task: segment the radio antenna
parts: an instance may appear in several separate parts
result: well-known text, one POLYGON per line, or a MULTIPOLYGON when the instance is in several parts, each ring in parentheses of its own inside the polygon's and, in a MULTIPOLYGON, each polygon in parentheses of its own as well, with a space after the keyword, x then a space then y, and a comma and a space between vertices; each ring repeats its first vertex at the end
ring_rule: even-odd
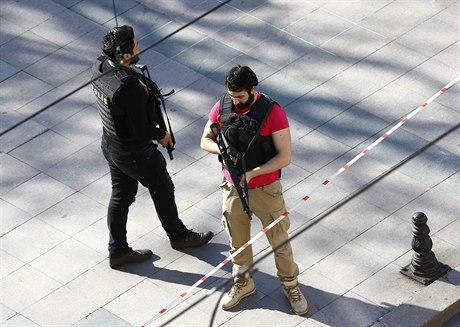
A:
POLYGON ((112 0, 113 6, 114 15, 116 27, 118 27, 117 12, 116 14, 115 0, 112 0))

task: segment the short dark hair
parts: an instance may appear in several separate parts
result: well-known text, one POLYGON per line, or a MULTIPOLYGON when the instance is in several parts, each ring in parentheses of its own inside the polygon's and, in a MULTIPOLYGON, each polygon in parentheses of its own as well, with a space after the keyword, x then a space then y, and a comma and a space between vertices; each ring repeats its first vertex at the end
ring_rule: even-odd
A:
POLYGON ((250 92, 253 87, 258 85, 258 80, 256 74, 247 66, 243 66, 239 65, 230 69, 226 76, 225 80, 225 84, 228 90, 232 91, 237 92, 244 90, 250 92))
POLYGON ((121 56, 126 53, 132 54, 135 45, 134 40, 134 32, 132 27, 128 25, 124 25, 122 26, 113 28, 104 35, 103 42, 103 46, 102 51, 111 61, 116 62, 122 59, 116 57, 121 56))

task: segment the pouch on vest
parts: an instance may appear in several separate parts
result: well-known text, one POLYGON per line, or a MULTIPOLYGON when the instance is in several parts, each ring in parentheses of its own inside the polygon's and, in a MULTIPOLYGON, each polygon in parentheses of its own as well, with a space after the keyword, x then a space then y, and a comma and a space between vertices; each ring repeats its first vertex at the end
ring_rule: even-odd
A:
POLYGON ((271 136, 260 136, 260 130, 269 114, 274 103, 271 99, 264 95, 260 98, 246 115, 239 115, 233 112, 233 104, 231 98, 226 94, 222 97, 220 110, 221 114, 221 128, 229 144, 237 153, 238 160, 236 168, 241 173, 251 170, 263 164, 276 155, 276 151, 271 136))

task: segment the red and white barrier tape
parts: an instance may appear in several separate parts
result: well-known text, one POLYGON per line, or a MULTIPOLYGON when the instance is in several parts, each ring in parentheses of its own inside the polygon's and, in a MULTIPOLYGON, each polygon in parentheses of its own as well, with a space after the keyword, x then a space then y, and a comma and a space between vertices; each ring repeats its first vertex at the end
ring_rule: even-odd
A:
POLYGON ((327 185, 335 178, 346 170, 357 161, 390 135, 414 116, 420 111, 427 106, 440 95, 445 92, 460 80, 460 76, 458 76, 429 99, 405 117, 397 124, 385 133, 378 139, 352 159, 336 172, 328 179, 325 180, 311 191, 310 194, 302 198, 302 200, 271 223, 252 238, 231 255, 229 256, 200 279, 185 291, 177 298, 158 312, 157 314, 143 324, 142 327, 146 326, 157 319, 182 300, 192 291, 222 267, 243 251, 250 245, 269 230, 272 228, 293 211, 303 204, 303 202, 311 198, 312 195, 323 186, 327 185))

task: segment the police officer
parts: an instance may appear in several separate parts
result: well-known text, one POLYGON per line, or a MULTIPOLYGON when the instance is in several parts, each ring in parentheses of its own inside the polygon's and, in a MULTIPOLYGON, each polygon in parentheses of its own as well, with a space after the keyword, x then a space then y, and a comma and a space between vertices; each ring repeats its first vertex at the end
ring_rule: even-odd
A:
POLYGON ((110 267, 115 268, 128 263, 144 261, 152 255, 152 250, 134 250, 128 246, 126 225, 129 207, 134 201, 138 188, 138 182, 148 188, 162 226, 170 240, 171 247, 177 250, 192 247, 199 247, 210 241, 213 236, 213 232, 197 233, 187 229, 178 216, 174 193, 174 185, 166 168, 166 162, 153 139, 164 147, 172 144, 171 137, 168 132, 157 127, 158 119, 153 110, 144 84, 131 66, 138 61, 139 46, 131 26, 124 25, 110 30, 103 38, 103 53, 92 67, 92 79, 104 75, 96 80, 92 84, 103 125, 103 133, 101 147, 110 169, 112 189, 107 218, 109 233, 109 247, 110 267))

